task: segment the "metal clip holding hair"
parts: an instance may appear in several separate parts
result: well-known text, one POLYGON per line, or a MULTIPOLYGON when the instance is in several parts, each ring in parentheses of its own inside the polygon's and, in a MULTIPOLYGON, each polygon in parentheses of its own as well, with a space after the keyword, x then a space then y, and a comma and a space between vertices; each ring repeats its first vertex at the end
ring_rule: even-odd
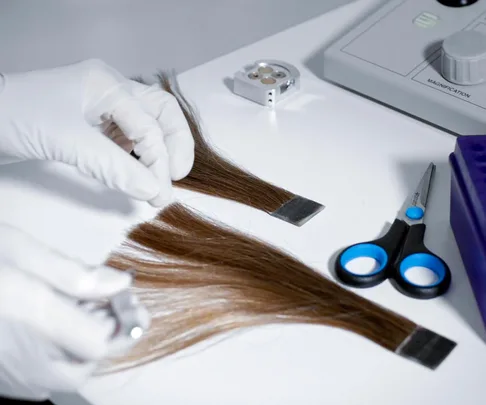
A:
POLYGON ((238 95, 262 105, 269 107, 273 107, 279 102, 301 89, 300 88, 300 72, 296 67, 286 62, 275 60, 258 60, 252 65, 234 74, 233 92, 238 95))
POLYGON ((276 210, 270 213, 271 216, 278 218, 291 224, 299 227, 303 225, 315 216, 325 208, 325 206, 319 203, 301 196, 296 196, 285 203, 276 210))
POLYGON ((434 371, 449 355, 457 345, 457 343, 451 340, 425 328, 418 326, 398 347, 395 351, 398 355, 416 362, 434 371))
MULTIPOLYGON (((113 338, 116 338, 121 336, 135 340, 139 339, 144 334, 144 328, 139 319, 138 312, 138 299, 128 290, 124 290, 110 299, 110 307, 112 314, 116 319, 117 323, 113 338)), ((135 272, 132 270, 129 272, 133 279, 135 272)))

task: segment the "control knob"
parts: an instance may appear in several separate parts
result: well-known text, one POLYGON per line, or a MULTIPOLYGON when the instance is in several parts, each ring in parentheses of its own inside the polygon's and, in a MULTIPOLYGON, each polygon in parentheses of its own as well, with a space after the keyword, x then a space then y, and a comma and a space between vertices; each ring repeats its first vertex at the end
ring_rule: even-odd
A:
POLYGON ((459 31, 448 37, 443 42, 441 52, 441 70, 442 76, 448 81, 460 85, 475 85, 480 84, 486 81, 486 35, 481 32, 472 30, 466 31, 459 31))

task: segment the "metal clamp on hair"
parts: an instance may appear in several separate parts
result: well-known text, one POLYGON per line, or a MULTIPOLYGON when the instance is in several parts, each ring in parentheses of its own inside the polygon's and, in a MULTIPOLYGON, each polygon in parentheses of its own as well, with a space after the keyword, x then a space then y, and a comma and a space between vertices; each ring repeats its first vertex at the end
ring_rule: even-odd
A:
POLYGON ((395 351, 398 355, 414 361, 433 370, 437 368, 448 356, 458 343, 456 343, 427 329, 421 327, 417 327, 412 334, 405 339, 395 351))
POLYGON ((233 92, 238 95, 262 105, 272 107, 277 103, 288 97, 300 89, 300 72, 296 67, 286 62, 275 60, 258 60, 253 64, 234 74, 233 92))
POLYGON ((296 196, 285 203, 276 210, 269 214, 275 217, 300 227, 324 209, 324 205, 300 196, 296 196))
MULTIPOLYGON (((139 319, 138 304, 137 298, 128 290, 124 290, 110 299, 110 307, 113 315, 117 321, 117 326, 113 335, 117 337, 121 335, 135 340, 140 338, 144 334, 144 329, 139 319)), ((130 271, 133 279, 134 276, 134 271, 130 271)))

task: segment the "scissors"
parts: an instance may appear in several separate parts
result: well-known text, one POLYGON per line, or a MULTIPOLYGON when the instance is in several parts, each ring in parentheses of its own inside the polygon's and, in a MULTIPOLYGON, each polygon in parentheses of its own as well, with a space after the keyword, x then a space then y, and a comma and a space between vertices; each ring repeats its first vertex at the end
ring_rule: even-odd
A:
POLYGON ((435 165, 430 163, 414 193, 406 199, 403 207, 397 216, 388 232, 380 238, 372 241, 354 244, 344 249, 336 259, 335 268, 336 277, 343 283, 354 287, 363 288, 373 287, 388 279, 397 290, 407 296, 418 299, 429 299, 437 297, 445 293, 449 288, 451 281, 451 273, 447 264, 438 256, 427 249, 424 243, 424 236, 426 228, 424 217, 431 184, 435 169, 435 165), (426 285, 421 285, 411 282, 406 276, 406 272, 413 267, 423 267, 434 273, 437 279, 433 283, 426 285), (367 274, 356 274, 345 267, 349 262, 358 258, 373 258, 378 264, 378 268, 367 274))

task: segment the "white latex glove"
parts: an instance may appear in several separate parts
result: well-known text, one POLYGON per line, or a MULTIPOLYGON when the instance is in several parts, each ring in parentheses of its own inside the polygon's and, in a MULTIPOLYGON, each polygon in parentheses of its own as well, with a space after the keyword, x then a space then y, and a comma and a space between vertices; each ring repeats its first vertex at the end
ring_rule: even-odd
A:
MULTIPOLYGON (((31 400, 46 400, 52 391, 73 391, 79 388, 95 370, 99 361, 122 353, 132 347, 133 342, 125 339, 110 339, 115 328, 115 320, 105 312, 91 313, 78 304, 80 300, 98 300, 105 299, 129 287, 131 280, 130 275, 106 267, 90 268, 76 261, 62 256, 16 228, 0 224, 0 396, 31 400)), ((150 323, 148 312, 141 306, 139 313, 140 321, 146 329, 150 323)))
POLYGON ((194 156, 194 142, 187 122, 174 97, 157 86, 150 87, 127 79, 118 72, 99 60, 89 60, 76 64, 50 69, 21 73, 0 75, 0 163, 9 163, 32 159, 55 160, 76 166, 80 171, 95 178, 113 189, 119 190, 138 200, 149 201, 153 206, 161 207, 171 200, 172 194, 171 180, 178 180, 186 176, 192 167, 194 156), (134 152, 140 157, 138 161, 101 132, 109 122, 115 122, 134 145, 134 152))

